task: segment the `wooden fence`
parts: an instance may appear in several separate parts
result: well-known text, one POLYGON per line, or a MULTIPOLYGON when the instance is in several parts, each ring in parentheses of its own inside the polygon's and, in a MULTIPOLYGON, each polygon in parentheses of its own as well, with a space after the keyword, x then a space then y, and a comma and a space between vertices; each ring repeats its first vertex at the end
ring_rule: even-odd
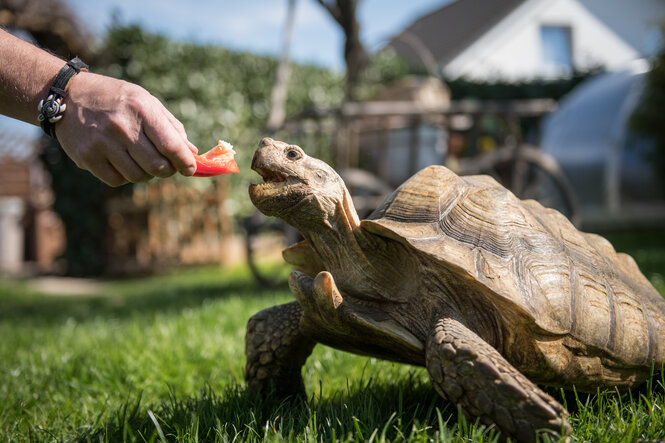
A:
POLYGON ((109 201, 107 209, 109 220, 109 270, 118 272, 146 271, 178 265, 227 264, 241 260, 239 249, 233 235, 233 219, 228 206, 229 184, 228 179, 210 180, 200 186, 193 186, 171 179, 167 180, 157 180, 135 187, 130 195, 115 197, 109 201))

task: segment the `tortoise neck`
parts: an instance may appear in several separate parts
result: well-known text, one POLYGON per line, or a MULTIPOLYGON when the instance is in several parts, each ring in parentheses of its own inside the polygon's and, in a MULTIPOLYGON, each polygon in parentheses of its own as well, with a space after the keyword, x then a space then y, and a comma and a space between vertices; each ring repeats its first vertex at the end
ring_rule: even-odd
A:
POLYGON ((337 230, 330 229, 318 231, 306 237, 322 261, 326 270, 332 274, 339 289, 345 296, 355 295, 359 298, 381 298, 379 288, 374 282, 373 264, 369 260, 357 236, 359 229, 351 230, 337 230))
POLYGON ((321 259, 327 271, 331 273, 340 289, 355 292, 359 290, 368 293, 375 293, 377 289, 371 283, 368 274, 372 275, 373 266, 367 257, 361 241, 360 229, 360 223, 349 193, 345 191, 344 198, 335 202, 333 208, 325 212, 326 216, 316 221, 311 220, 300 231, 308 241, 321 259))
POLYGON ((352 232, 360 226, 360 222, 351 197, 347 189, 345 187, 342 201, 337 203, 337 217, 340 223, 346 227, 349 232, 352 232))
POLYGON ((345 191, 343 199, 332 204, 325 217, 310 225, 313 220, 308 220, 307 226, 300 231, 315 249, 327 268, 331 271, 345 267, 352 263, 367 260, 361 250, 354 233, 360 226, 359 220, 348 191, 345 191))

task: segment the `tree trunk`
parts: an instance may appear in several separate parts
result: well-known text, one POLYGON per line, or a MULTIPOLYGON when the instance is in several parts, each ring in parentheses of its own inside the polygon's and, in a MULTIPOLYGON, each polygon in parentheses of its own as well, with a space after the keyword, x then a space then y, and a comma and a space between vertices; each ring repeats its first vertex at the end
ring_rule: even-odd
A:
POLYGON ((346 101, 354 101, 356 98, 356 88, 360 81, 362 73, 369 62, 369 57, 360 39, 360 27, 357 17, 357 12, 358 0, 317 0, 324 7, 343 29, 345 36, 344 54, 346 66, 346 101))
POLYGON ((286 113, 286 104, 288 89, 288 82, 290 74, 289 55, 291 44, 295 20, 296 0, 288 0, 288 5, 287 18, 284 33, 282 50, 276 73, 276 79, 271 94, 270 111, 266 127, 267 134, 271 134, 278 130, 282 125, 284 121, 286 113))

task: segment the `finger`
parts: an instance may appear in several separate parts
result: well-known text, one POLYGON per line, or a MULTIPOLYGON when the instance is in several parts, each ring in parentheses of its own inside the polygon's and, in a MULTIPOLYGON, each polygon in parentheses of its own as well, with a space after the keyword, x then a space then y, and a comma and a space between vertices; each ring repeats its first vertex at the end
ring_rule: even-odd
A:
POLYGON ((111 163, 107 161, 103 161, 89 166, 87 169, 90 172, 102 181, 108 185, 112 187, 118 187, 129 182, 125 179, 123 175, 119 173, 116 169, 111 163))
MULTIPOLYGON (((144 112, 143 119, 144 132, 159 152, 168 159, 175 168, 182 174, 186 176, 192 176, 196 169, 195 160, 186 139, 175 129, 168 118, 163 112, 144 112)), ((162 107, 160 102, 159 106, 162 107)))
POLYGON ((75 138, 73 143, 61 143, 62 148, 78 167, 89 172, 108 185, 116 188, 129 182, 122 174, 120 174, 116 169, 107 159, 109 140, 102 137, 102 139, 94 140, 87 144, 83 143, 83 140, 75 138))
POLYGON ((128 152, 130 156, 139 167, 149 175, 164 178, 173 175, 176 171, 175 167, 159 152, 145 134, 141 133, 137 142, 128 148, 128 152))
POLYGON ((118 149, 108 156, 108 161, 116 170, 119 173, 129 182, 136 183, 146 181, 153 177, 139 166, 129 154, 128 152, 123 149, 118 149))
POLYGON ((189 147, 193 154, 198 154, 198 148, 192 143, 188 139, 184 126, 168 109, 164 108, 164 113, 165 111, 166 116, 173 126, 182 136, 186 141, 189 147))

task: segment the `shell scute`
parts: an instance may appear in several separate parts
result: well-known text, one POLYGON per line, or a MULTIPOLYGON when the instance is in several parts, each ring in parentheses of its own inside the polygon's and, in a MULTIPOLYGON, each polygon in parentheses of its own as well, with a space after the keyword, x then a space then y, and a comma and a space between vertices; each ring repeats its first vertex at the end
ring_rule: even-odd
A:
POLYGON ((520 200, 489 176, 459 177, 444 167, 432 166, 421 171, 403 184, 370 219, 362 222, 363 228, 405 243, 466 280, 473 280, 481 293, 491 293, 494 297, 512 303, 513 309, 525 312, 541 328, 549 334, 569 334, 588 346, 603 350, 629 364, 639 364, 665 354, 665 301, 641 273, 632 258, 615 252, 610 243, 600 236, 579 232, 563 215, 532 200, 520 200))

